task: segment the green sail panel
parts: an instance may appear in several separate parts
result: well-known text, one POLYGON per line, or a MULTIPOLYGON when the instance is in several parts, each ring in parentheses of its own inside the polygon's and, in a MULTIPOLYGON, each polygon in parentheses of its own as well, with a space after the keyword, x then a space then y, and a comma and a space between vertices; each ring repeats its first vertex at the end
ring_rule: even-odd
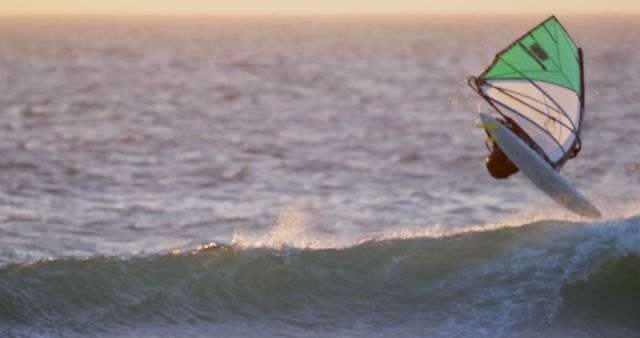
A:
POLYGON ((556 17, 552 16, 529 31, 497 54, 493 62, 480 76, 468 78, 470 86, 492 106, 500 115, 520 126, 533 142, 532 147, 552 165, 559 170, 566 161, 578 153, 581 144, 579 136, 584 107, 584 91, 582 51, 574 42, 556 17))
POLYGON ((581 68, 579 52, 577 47, 564 28, 554 16, 552 16, 519 39, 503 51, 497 55, 495 62, 480 76, 489 79, 511 79, 524 78, 543 81, 559 85, 572 90, 580 95, 582 91, 581 84, 581 68))

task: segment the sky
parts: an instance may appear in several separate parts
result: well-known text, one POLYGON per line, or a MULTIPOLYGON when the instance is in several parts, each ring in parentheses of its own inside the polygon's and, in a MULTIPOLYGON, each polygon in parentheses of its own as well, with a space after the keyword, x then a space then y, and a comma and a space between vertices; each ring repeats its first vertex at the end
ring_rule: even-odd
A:
POLYGON ((636 0, 465 0, 292 0, 0 0, 0 14, 9 15, 70 15, 86 14, 167 15, 211 14, 216 15, 232 14, 241 15, 313 15, 336 14, 354 15, 381 14, 547 14, 640 14, 640 1, 636 0))

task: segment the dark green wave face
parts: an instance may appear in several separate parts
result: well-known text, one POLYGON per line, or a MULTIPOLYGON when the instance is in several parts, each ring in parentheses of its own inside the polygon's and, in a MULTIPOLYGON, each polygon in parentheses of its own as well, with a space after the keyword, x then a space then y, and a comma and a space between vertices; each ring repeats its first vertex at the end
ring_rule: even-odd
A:
POLYGON ((637 285, 640 268, 637 246, 639 219, 635 218, 604 224, 588 224, 564 222, 540 222, 518 227, 435 238, 417 238, 366 242, 350 248, 316 250, 249 248, 210 244, 189 252, 125 259, 109 257, 80 260, 56 260, 9 266, 0 270, 0 318, 5 335, 42 334, 66 336, 75 335, 133 336, 220 333, 225 336, 259 336, 265 333, 289 332, 293 335, 324 336, 329 335, 370 336, 372 332, 384 336, 397 332, 410 336, 479 336, 529 335, 560 332, 578 336, 613 326, 622 337, 640 329, 637 306, 640 295, 637 285))
POLYGON ((562 322, 570 323, 581 322, 588 327, 597 327, 597 323, 603 322, 614 323, 609 334, 616 336, 615 332, 626 333, 631 336, 636 332, 640 324, 640 293, 638 289, 640 282, 640 257, 636 254, 617 256, 611 258, 598 269, 593 270, 587 277, 566 286, 563 290, 564 305, 558 316, 562 322))

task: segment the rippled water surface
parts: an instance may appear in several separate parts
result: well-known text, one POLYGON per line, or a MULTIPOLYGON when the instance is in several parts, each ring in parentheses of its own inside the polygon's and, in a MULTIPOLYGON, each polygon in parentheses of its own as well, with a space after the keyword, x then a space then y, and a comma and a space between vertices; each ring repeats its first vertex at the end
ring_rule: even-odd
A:
POLYGON ((580 219, 556 205, 519 174, 506 181, 495 181, 484 170, 484 132, 474 127, 477 111, 488 109, 466 84, 466 77, 483 72, 497 51, 545 18, 402 17, 398 18, 211 18, 112 18, 2 19, 0 28, 0 334, 57 336, 90 335, 155 336, 223 332, 230 335, 353 336, 389 335, 526 336, 601 334, 610 330, 626 337, 640 331, 639 313, 631 302, 611 310, 605 299, 640 300, 629 278, 635 278, 640 250, 637 210, 640 193, 640 135, 637 131, 640 89, 640 25, 635 18, 559 18, 585 53, 586 100, 582 153, 563 168, 563 174, 606 215, 598 222, 580 219), (613 285, 626 293, 609 293, 613 285))

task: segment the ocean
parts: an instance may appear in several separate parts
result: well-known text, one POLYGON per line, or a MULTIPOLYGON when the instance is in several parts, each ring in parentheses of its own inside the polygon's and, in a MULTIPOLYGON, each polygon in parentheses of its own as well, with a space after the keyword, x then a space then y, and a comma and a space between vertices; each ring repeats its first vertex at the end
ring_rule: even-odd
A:
POLYGON ((564 165, 562 173, 602 211, 603 219, 583 219, 555 204, 519 173, 505 181, 493 180, 486 171, 484 131, 475 128, 478 112, 491 110, 466 84, 466 78, 483 72, 496 53, 546 17, 404 16, 400 17, 116 17, 2 18, 0 29, 0 337, 170 337, 195 336, 246 337, 640 337, 640 135, 637 131, 640 89, 640 21, 635 17, 558 17, 585 54, 586 107, 580 156, 564 165))

